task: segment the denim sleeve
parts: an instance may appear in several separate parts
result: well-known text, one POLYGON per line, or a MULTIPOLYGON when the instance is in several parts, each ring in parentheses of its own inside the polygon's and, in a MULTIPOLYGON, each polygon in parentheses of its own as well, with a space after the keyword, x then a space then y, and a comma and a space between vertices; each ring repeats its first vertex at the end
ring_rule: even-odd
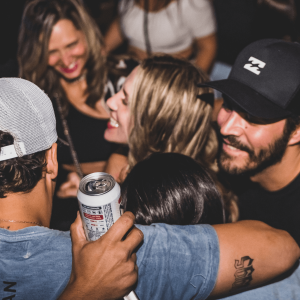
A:
POLYGON ((219 263, 219 244, 217 235, 213 227, 209 225, 194 225, 184 226, 160 224, 154 224, 150 226, 135 225, 144 233, 144 242, 137 254, 137 261, 139 277, 137 286, 135 290, 140 300, 155 299, 173 300, 198 299, 206 299, 213 289, 217 278, 219 263))

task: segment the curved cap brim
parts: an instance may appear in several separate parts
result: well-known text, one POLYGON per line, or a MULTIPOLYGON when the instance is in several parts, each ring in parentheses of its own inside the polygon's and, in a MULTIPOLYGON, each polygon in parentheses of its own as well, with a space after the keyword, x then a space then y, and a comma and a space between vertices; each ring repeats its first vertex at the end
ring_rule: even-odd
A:
POLYGON ((239 107, 244 111, 255 117, 266 119, 276 119, 285 118, 291 115, 292 113, 274 104, 266 98, 249 87, 244 84, 232 79, 226 79, 224 80, 214 81, 198 84, 198 87, 210 87, 215 89, 219 91, 227 96, 239 107))

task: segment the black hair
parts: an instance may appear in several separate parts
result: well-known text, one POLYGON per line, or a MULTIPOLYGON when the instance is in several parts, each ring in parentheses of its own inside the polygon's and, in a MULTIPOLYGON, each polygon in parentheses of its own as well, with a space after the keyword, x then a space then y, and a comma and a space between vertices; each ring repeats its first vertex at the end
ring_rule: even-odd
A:
POLYGON ((208 172, 205 168, 190 157, 176 153, 155 153, 135 165, 124 181, 121 188, 122 205, 126 211, 131 211, 136 217, 136 223, 147 225, 161 222, 169 224, 187 225, 190 224, 215 224, 224 223, 224 210, 222 198, 208 172))
MULTIPOLYGON (((0 161, 0 198, 6 198, 8 193, 27 193, 31 191, 42 177, 45 168, 47 163, 45 157, 46 150, 32 154, 3 161, 0 161)), ((6 132, 0 131, 0 149, 5 146, 12 145, 14 141, 12 135, 6 132)))

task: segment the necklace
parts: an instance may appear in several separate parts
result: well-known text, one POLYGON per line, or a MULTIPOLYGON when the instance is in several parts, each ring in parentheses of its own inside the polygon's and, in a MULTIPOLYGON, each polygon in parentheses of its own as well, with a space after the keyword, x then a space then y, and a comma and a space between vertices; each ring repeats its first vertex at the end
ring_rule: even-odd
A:
POLYGON ((19 223, 28 223, 35 224, 39 226, 41 226, 43 225, 37 222, 27 221, 18 221, 14 220, 0 219, 0 221, 8 222, 19 223))

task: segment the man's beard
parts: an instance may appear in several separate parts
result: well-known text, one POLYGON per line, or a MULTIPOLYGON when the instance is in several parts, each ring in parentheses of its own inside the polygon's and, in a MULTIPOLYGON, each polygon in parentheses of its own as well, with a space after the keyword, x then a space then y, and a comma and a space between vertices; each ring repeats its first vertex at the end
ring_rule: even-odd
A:
POLYGON ((229 174, 236 175, 243 174, 249 176, 253 176, 259 173, 265 169, 281 161, 287 147, 288 142, 290 137, 290 132, 284 131, 283 135, 272 143, 266 148, 260 149, 259 153, 255 154, 254 150, 250 149, 246 146, 240 143, 235 136, 224 136, 222 137, 228 141, 230 145, 249 154, 248 160, 243 167, 239 167, 235 166, 231 167, 230 163, 235 160, 235 157, 232 157, 222 150, 218 160, 219 168, 229 174))

